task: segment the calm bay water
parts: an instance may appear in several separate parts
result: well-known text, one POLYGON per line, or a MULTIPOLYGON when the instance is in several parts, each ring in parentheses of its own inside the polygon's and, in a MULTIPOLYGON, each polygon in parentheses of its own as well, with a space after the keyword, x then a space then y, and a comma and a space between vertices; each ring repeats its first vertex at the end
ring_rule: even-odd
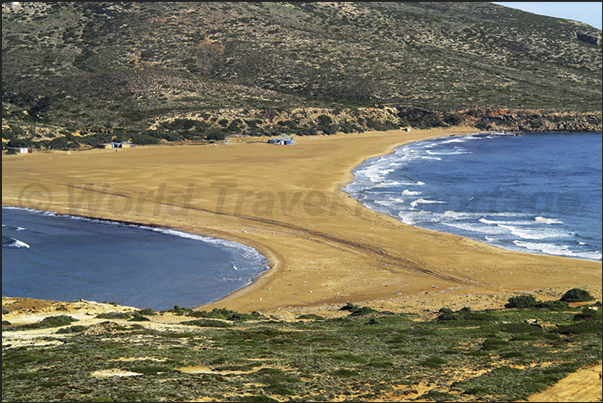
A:
POLYGON ((111 302, 126 305, 157 310, 171 309, 176 305, 191 307, 217 300, 249 284, 268 268, 266 259, 254 249, 236 243, 173 230, 130 226, 101 221, 62 216, 25 209, 2 207, 2 296, 34 298, 65 301, 80 299, 111 302))
POLYGON ((482 133, 468 136, 454 136, 419 142, 397 148, 393 154, 366 161, 354 170, 355 178, 344 190, 369 208, 392 216, 410 225, 460 235, 507 249, 601 261, 602 255, 601 216, 602 182, 602 133, 545 133, 517 136, 500 133, 482 133))

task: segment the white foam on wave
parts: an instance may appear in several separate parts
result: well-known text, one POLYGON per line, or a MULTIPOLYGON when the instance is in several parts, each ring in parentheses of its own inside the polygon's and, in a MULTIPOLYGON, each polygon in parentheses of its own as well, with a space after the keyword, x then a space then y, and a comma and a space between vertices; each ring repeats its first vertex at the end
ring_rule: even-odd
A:
POLYGON ((482 217, 483 215, 482 214, 465 212, 460 212, 449 210, 448 210, 443 213, 443 215, 442 219, 464 220, 465 219, 473 219, 477 217, 482 217))
POLYGON ((488 136, 485 137, 483 137, 488 139, 501 137, 504 136, 515 136, 515 133, 511 132, 490 132, 488 136))
POLYGON ((228 282, 232 282, 241 281, 242 279, 242 277, 231 278, 223 276, 222 275, 221 280, 223 280, 228 282))
POLYGON ((477 134, 471 134, 473 135, 468 135, 460 137, 456 137, 452 139, 440 142, 440 144, 457 143, 463 143, 467 141, 474 140, 480 140, 481 138, 482 137, 477 137, 476 138, 477 134))
POLYGON ((405 189, 401 194, 404 196, 419 195, 423 192, 415 191, 411 191, 407 189, 405 189))
POLYGON ((516 240, 512 242, 518 246, 529 250, 541 252, 547 254, 580 258, 592 260, 602 260, 602 251, 572 251, 568 245, 558 245, 547 243, 538 243, 516 240))
POLYGON ((395 204, 394 201, 384 200, 374 200, 373 203, 384 206, 392 206, 395 204))
POLYGON ((366 177, 373 183, 377 183, 381 182, 386 178, 384 177, 396 169, 384 169, 378 165, 374 165, 357 172, 357 175, 366 177))
POLYGON ((389 200, 397 204, 401 203, 405 203, 406 201, 406 199, 400 198, 390 197, 389 200))
POLYGON ((467 154, 467 152, 462 150, 463 149, 454 149, 456 150, 444 151, 435 151, 427 150, 427 153, 431 155, 438 155, 445 156, 456 155, 460 155, 467 154))
POLYGON ((430 200, 429 200, 421 198, 410 203, 411 207, 416 208, 417 205, 420 204, 440 204, 447 203, 446 201, 430 200))
POLYGON ((29 208, 24 207, 10 206, 2 206, 2 209, 13 210, 17 210, 35 213, 41 213, 48 216, 56 216, 56 213, 51 212, 49 211, 37 210, 29 208))
POLYGON ((266 269, 268 266, 265 257, 253 248, 248 246, 231 241, 217 238, 209 237, 197 234, 189 233, 177 230, 164 228, 144 227, 143 228, 162 233, 183 238, 201 241, 207 243, 217 245, 224 247, 231 248, 243 253, 244 257, 248 259, 252 259, 258 262, 263 262, 261 263, 266 269))
POLYGON ((464 222, 456 221, 458 222, 442 222, 442 224, 451 227, 457 228, 463 230, 475 232, 485 234, 499 234, 501 235, 508 234, 508 231, 503 228, 499 226, 485 226, 481 224, 464 222))
POLYGON ((466 139, 458 138, 457 138, 449 140, 443 141, 439 144, 457 143, 462 143, 466 141, 466 139))
POLYGON ((551 218, 546 218, 538 216, 535 219, 536 222, 547 224, 562 224, 563 222, 557 219, 551 218))
POLYGON ((486 214, 489 216, 502 217, 528 217, 529 215, 525 213, 511 212, 499 212, 497 213, 490 213, 486 214))
POLYGON ((491 225, 518 225, 522 226, 527 225, 532 225, 536 223, 533 221, 505 221, 491 220, 484 218, 480 218, 478 221, 484 224, 491 225))
POLYGON ((414 225, 417 223, 410 217, 412 216, 405 211, 401 211, 397 213, 401 221, 402 222, 408 225, 414 225))
POLYGON ((411 186, 416 184, 411 182, 391 181, 383 181, 379 183, 372 186, 372 188, 386 188, 402 186, 411 186))
POLYGON ((523 239, 538 240, 554 238, 569 237, 573 236, 574 234, 570 232, 562 230, 553 230, 546 228, 528 228, 524 226, 503 225, 499 225, 499 227, 508 230, 510 233, 523 239))
POLYGON ((5 244, 3 244, 3 247, 16 248, 31 248, 29 247, 31 246, 26 243, 17 239, 11 238, 10 237, 10 242, 8 242, 5 244))

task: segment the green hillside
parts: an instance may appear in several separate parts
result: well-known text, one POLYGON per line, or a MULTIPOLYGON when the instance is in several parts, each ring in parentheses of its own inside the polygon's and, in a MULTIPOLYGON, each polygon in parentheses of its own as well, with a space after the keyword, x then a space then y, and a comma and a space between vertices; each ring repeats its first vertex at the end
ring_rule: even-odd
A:
MULTIPOLYGON (((602 111, 601 31, 582 23, 523 12, 489 3, 317 3, 311 2, 277 3, 140 2, 122 3, 49 3, 3 3, 2 46, 3 130, 21 120, 74 130, 81 129, 148 129, 167 119, 193 117, 199 133, 206 135, 211 128, 230 134, 275 129, 273 120, 259 119, 249 110, 273 110, 272 114, 285 112, 290 121, 293 109, 324 108, 329 111, 395 107, 393 126, 404 124, 399 108, 435 111, 443 119, 447 113, 481 109, 528 110, 572 113, 597 112, 602 111), (233 111, 220 126, 225 110, 233 111)), ((363 121, 348 119, 348 131, 372 129, 361 111, 363 121)), ((312 124, 289 123, 289 129, 318 128, 316 118, 310 118, 312 124)))

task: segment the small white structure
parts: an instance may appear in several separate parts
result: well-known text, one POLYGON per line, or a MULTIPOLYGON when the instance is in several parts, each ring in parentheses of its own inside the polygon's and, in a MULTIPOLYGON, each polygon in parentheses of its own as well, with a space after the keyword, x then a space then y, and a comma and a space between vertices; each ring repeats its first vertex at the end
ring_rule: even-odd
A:
POLYGON ((19 154, 24 153, 22 154, 29 153, 33 153, 33 152, 32 148, 22 147, 9 147, 7 151, 8 154, 19 154))
POLYGON ((269 145, 270 144, 287 145, 292 145, 293 143, 293 137, 292 135, 286 136, 284 135, 276 139, 272 139, 268 140, 269 145))

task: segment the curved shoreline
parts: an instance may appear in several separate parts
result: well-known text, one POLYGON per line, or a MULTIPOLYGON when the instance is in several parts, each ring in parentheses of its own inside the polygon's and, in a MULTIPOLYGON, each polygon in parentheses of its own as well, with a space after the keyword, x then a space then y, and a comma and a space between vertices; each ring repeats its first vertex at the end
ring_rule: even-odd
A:
MULTIPOLYGON (((229 146, 185 147, 155 146, 125 150, 117 155, 100 151, 67 155, 59 153, 31 155, 23 158, 3 158, 3 205, 15 204, 25 184, 41 182, 52 197, 52 210, 69 215, 79 214, 70 203, 69 191, 80 197, 100 197, 100 188, 86 193, 76 183, 86 181, 111 184, 106 193, 110 199, 88 215, 98 219, 130 221, 124 218, 123 206, 136 195, 163 184, 182 192, 191 181, 198 187, 186 207, 160 199, 156 204, 142 207, 135 222, 228 240, 254 248, 266 258, 270 267, 251 284, 213 303, 202 305, 197 308, 227 307, 243 312, 255 310, 269 311, 286 307, 304 307, 359 301, 387 300, 399 304, 408 304, 408 298, 425 296, 436 288, 447 295, 471 293, 482 294, 599 283, 602 264, 575 259, 508 251, 454 235, 408 226, 389 216, 368 209, 340 189, 354 178, 352 170, 366 160, 388 154, 401 145, 427 139, 480 132, 472 127, 410 132, 392 131, 296 139, 295 146, 280 147, 257 142, 235 143, 229 146), (258 190, 272 194, 274 204, 263 211, 258 190), (230 184, 219 204, 219 189, 212 185, 230 184), (182 208, 182 215, 166 214, 165 207, 182 208), (154 214, 158 207, 164 208, 163 214, 154 214), (520 278, 511 274, 513 270, 523 274, 520 278)), ((41 199, 27 199, 30 206, 39 204, 41 199)))
MULTIPOLYGON (((532 251, 526 248, 514 247, 506 247, 492 243, 487 240, 481 240, 476 237, 472 237, 453 231, 438 229, 433 229, 428 226, 417 225, 413 224, 408 224, 388 212, 382 212, 382 213, 399 220, 402 223, 414 227, 433 230, 437 232, 441 232, 461 236, 467 238, 508 251, 513 251, 541 255, 565 257, 582 260, 600 262, 601 258, 593 258, 576 256, 572 256, 567 254, 556 253, 548 253, 544 251, 532 251)), ((452 136, 444 136, 440 137, 420 140, 412 143, 406 143, 402 145, 394 147, 392 151, 386 154, 370 157, 366 159, 352 169, 352 173, 363 164, 372 160, 373 164, 369 164, 363 168, 373 168, 380 159, 393 154, 402 147, 406 147, 411 144, 426 141, 434 142, 440 140, 445 140, 452 136)), ((462 135, 465 136, 501 134, 494 132, 476 132, 469 134, 462 135)), ((353 174, 352 179, 344 184, 345 187, 356 179, 353 174)), ((353 194, 346 191, 349 196, 361 203, 361 201, 353 196, 353 194)), ((378 213, 382 211, 365 206, 365 207, 378 213)), ((544 134, 546 133, 527 133, 533 135, 544 134)), ((492 233, 486 233, 486 237, 492 235, 492 233)), ((572 135, 564 132, 563 135, 572 135)), ((602 134, 600 132, 592 134, 602 134)), ((375 187, 380 187, 378 183, 375 187)), ((380 166, 381 169, 386 167, 380 166)), ((462 210, 458 212, 464 213, 462 210)), ((579 134, 586 134, 581 132, 579 134)), ((579 229, 575 231, 581 231, 579 229)))
MULTIPOLYGON (((272 256, 275 261, 271 261, 268 256, 262 253, 268 260, 270 264, 270 268, 259 276, 253 283, 228 295, 216 302, 207 304, 199 305, 197 308, 213 309, 215 305, 229 302, 230 299, 238 298, 244 296, 247 292, 251 292, 253 289, 264 285, 262 281, 274 274, 284 264, 284 260, 282 256, 272 256)), ((341 189, 354 180, 353 170, 369 159, 382 157, 394 153, 397 148, 408 144, 421 141, 448 137, 456 134, 449 134, 446 136, 437 136, 433 137, 429 136, 423 137, 419 139, 409 141, 405 140, 388 146, 385 151, 362 157, 349 165, 342 175, 341 180, 341 189)), ((352 197, 347 192, 342 191, 344 197, 347 198, 352 202, 361 203, 352 197)), ((382 214, 367 207, 362 204, 362 208, 377 214, 382 214)), ((470 135, 480 133, 471 131, 462 135, 470 135)), ((269 248, 265 244, 260 247, 269 248)), ((380 132, 372 132, 377 134, 380 132)), ((316 304, 321 306, 321 303, 316 304)))
MULTIPOLYGON (((265 260, 266 264, 261 264, 261 270, 257 275, 247 278, 249 283, 239 288, 228 293, 229 295, 250 285, 260 276, 271 269, 267 258, 256 249, 250 246, 230 240, 213 237, 209 237, 204 235, 180 231, 180 229, 157 225, 152 223, 145 223, 120 219, 106 219, 80 214, 66 214, 45 210, 37 210, 30 208, 15 206, 3 205, 1 209, 11 209, 43 214, 54 217, 81 219, 90 223, 111 224, 117 224, 127 228, 157 231, 165 235, 176 237, 191 238, 185 235, 195 236, 195 240, 202 242, 208 245, 212 245, 218 248, 224 248, 229 249, 234 248, 243 250, 243 253, 251 253, 265 260)), ((206 303, 212 303, 218 301, 225 297, 221 297, 206 303)), ((12 296, 12 298, 21 298, 18 296, 12 296)))

